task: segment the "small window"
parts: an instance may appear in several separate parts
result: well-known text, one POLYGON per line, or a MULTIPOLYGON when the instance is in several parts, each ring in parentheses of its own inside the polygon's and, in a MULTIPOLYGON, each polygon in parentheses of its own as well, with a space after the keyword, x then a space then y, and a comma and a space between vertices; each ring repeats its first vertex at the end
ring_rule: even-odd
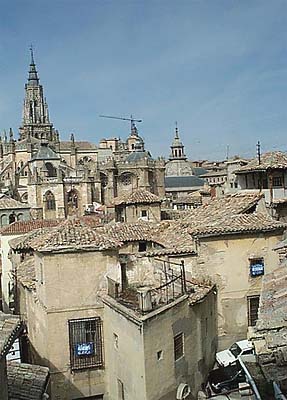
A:
POLYGON ((147 242, 145 241, 140 241, 139 243, 138 250, 139 252, 143 252, 147 250, 147 242))
POLYGON ((94 317, 96 318, 91 318, 71 320, 68 321, 69 327, 70 358, 71 368, 72 370, 76 370, 90 368, 103 368, 103 350, 102 327, 102 322, 100 317, 94 317))
POLYGON ((181 333, 174 336, 174 357, 175 361, 179 360, 184 354, 184 337, 183 333, 181 333))
POLYGON ((282 177, 278 176, 277 177, 273 177, 272 180, 272 186, 275 187, 281 187, 283 186, 282 177))
POLYGON ((142 210, 141 213, 142 218, 143 217, 147 217, 147 210, 142 210))
POLYGON ((247 298, 248 304, 248 326, 255 326, 258 318, 258 313, 260 296, 258 295, 254 296, 251 296, 247 298))
POLYGON ((255 259, 250 259, 250 274, 252 277, 261 276, 259 275, 264 275, 264 259, 262 258, 253 258, 255 259))
POLYGON ((238 188, 238 183, 236 181, 234 184, 235 189, 236 188, 238 188))
POLYGON ((158 361, 163 359, 163 351, 161 350, 160 349, 157 353, 157 359, 158 361))

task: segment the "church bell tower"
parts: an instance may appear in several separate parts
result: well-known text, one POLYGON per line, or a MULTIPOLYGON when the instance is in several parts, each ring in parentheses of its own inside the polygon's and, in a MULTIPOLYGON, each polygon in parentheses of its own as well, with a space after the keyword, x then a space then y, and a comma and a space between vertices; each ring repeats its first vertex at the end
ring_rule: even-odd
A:
POLYGON ((56 142, 58 139, 58 135, 49 119, 48 105, 44 97, 42 85, 39 83, 39 79, 34 59, 32 46, 30 49, 31 53, 30 70, 29 68, 28 80, 25 86, 25 96, 23 108, 23 113, 22 124, 19 130, 20 136, 20 140, 32 138, 32 137, 50 142, 56 142))

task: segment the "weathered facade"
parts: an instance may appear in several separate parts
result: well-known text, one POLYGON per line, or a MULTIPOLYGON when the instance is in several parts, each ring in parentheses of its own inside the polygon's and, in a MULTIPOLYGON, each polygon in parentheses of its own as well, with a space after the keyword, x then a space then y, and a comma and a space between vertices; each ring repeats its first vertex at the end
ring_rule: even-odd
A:
POLYGON ((198 282, 189 283, 183 288, 183 275, 170 264, 168 271, 168 279, 165 280, 162 267, 147 263, 144 276, 138 269, 136 274, 127 271, 128 281, 120 283, 121 293, 115 294, 113 290, 103 298, 104 304, 104 324, 106 335, 105 343, 107 366, 107 384, 109 400, 125 399, 152 400, 174 400, 179 393, 185 391, 187 400, 195 397, 206 378, 208 371, 212 366, 217 345, 216 300, 216 293, 210 285, 205 285, 198 282), (161 281, 162 288, 156 290, 161 281))

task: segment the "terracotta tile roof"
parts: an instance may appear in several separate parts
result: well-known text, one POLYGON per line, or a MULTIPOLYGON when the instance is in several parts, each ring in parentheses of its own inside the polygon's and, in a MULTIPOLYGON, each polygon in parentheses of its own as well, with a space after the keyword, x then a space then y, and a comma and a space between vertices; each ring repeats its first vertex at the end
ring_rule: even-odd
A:
POLYGON ((22 203, 12 198, 5 195, 4 194, 1 198, 0 196, 0 209, 29 209, 30 207, 30 205, 26 203, 22 203))
POLYGON ((263 195, 254 192, 250 193, 240 193, 242 192, 229 195, 222 197, 214 198, 205 204, 193 210, 188 211, 185 216, 184 220, 192 223, 212 221, 220 217, 224 217, 228 215, 235 215, 250 212, 255 208, 263 197, 263 195))
POLYGON ((260 165, 257 158, 252 159, 247 165, 243 166, 236 171, 235 172, 236 174, 241 173, 256 171, 265 171, 269 169, 287 169, 287 154, 283 152, 279 151, 276 151, 272 152, 268 152, 264 154, 261 155, 260 165))
POLYGON ((131 193, 128 193, 124 195, 114 198, 114 204, 117 205, 142 204, 145 204, 158 203, 162 202, 160 198, 154 194, 146 190, 141 189, 137 189, 131 193))
POLYGON ((166 221, 162 221, 160 228, 157 232, 160 242, 168 249, 179 249, 194 248, 194 237, 199 236, 218 236, 228 234, 234 234, 275 231, 281 231, 287 228, 287 224, 273 220, 268 214, 254 212, 263 195, 253 193, 243 194, 243 193, 233 195, 229 195, 222 198, 214 198, 209 202, 195 209, 184 212, 182 218, 176 220, 166 221))
POLYGON ((57 219, 53 219, 49 220, 37 219, 38 220, 22 221, 17 221, 11 224, 4 227, 0 230, 1 235, 11 235, 22 234, 27 233, 35 229, 46 227, 52 227, 56 226, 61 222, 64 220, 57 219))
POLYGON ((200 236, 205 236, 210 235, 215 236, 219 234, 226 234, 230 233, 234 234, 238 233, 257 232, 267 232, 277 230, 282 230, 287 228, 287 224, 279 222, 274 220, 269 216, 265 214, 261 213, 254 213, 252 214, 245 214, 233 215, 219 218, 213 221, 209 221, 203 225, 191 226, 189 229, 189 233, 193 235, 200 236))
POLYGON ((7 354, 13 343, 17 337, 19 333, 22 328, 22 324, 18 316, 8 314, 4 314, 4 313, 0 311, 0 359, 7 354))
POLYGON ((8 391, 9 400, 42 400, 46 389, 49 377, 49 368, 37 365, 28 364, 13 362, 8 362, 7 365, 8 391))
POLYGON ((121 242, 140 241, 148 241, 159 242, 157 233, 157 229, 159 224, 146 221, 140 221, 133 223, 120 223, 120 222, 108 225, 104 228, 104 232, 109 236, 121 242))
POLYGON ((38 235, 33 239, 31 240, 30 244, 33 249, 43 252, 60 251, 98 250, 103 250, 115 248, 120 246, 122 243, 98 231, 94 230, 81 219, 77 218, 73 218, 64 221, 55 228, 51 228, 47 234, 38 235))

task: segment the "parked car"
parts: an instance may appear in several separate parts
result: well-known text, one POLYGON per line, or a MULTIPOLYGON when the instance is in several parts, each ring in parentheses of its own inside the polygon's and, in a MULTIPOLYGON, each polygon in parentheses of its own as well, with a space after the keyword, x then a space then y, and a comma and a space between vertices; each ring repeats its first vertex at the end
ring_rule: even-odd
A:
POLYGON ((231 364, 235 363, 239 356, 249 354, 253 354, 254 350, 253 347, 252 342, 251 342, 247 340, 240 340, 242 341, 235 342, 229 349, 216 353, 216 360, 218 365, 220 366, 224 366, 225 367, 231 364))
POLYGON ((234 364, 226 367, 222 367, 222 366, 211 371, 208 376, 206 388, 206 393, 210 396, 214 394, 219 394, 233 390, 239 388, 239 383, 245 382, 245 375, 238 361, 234 364))

